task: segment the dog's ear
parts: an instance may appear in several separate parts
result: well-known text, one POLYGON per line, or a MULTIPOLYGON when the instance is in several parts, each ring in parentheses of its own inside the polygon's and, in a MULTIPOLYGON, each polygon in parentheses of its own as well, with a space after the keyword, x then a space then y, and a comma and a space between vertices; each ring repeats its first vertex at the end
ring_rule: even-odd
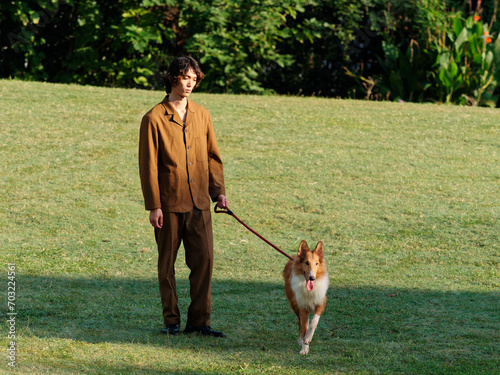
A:
POLYGON ((322 242, 323 241, 319 241, 316 246, 314 250, 312 251, 315 252, 321 259, 324 255, 324 246, 322 242))
POLYGON ((298 253, 297 252, 298 257, 302 258, 306 256, 307 252, 309 252, 310 251, 307 244, 305 240, 302 240, 299 246, 298 253))

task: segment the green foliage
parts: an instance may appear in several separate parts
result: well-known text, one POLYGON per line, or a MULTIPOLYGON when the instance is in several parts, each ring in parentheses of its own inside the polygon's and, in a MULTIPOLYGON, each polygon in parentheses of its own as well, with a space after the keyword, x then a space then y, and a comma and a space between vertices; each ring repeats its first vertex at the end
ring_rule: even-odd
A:
MULTIPOLYGON (((143 1, 140 8, 131 11, 132 17, 127 14, 126 37, 135 50, 142 53, 147 45, 158 43, 163 51, 163 61, 157 60, 159 66, 177 53, 191 54, 198 58, 207 74, 201 88, 210 92, 233 92, 262 93, 267 91, 262 87, 260 77, 264 71, 265 66, 272 62, 284 67, 294 63, 292 56, 282 53, 275 47, 280 41, 303 31, 303 37, 313 38, 307 27, 294 31, 287 27, 288 20, 296 18, 297 14, 303 10, 302 1, 281 1, 269 0, 261 1, 245 0, 219 1, 221 0, 201 1, 186 0, 173 3, 158 1, 143 1)), ((161 51, 151 51, 156 55, 161 51)))
MULTIPOLYGON (((442 2, 438 0, 427 0, 423 1, 393 1, 390 7, 370 11, 370 26, 381 38, 379 52, 375 54, 381 71, 374 73, 374 97, 394 100, 415 101, 421 102, 432 96, 430 90, 433 84, 428 80, 429 68, 434 62, 432 55, 429 50, 429 40, 430 30, 434 28, 438 31, 443 29, 448 15, 442 2)), ((442 39, 439 33, 433 36, 433 38, 442 39)))
POLYGON ((468 102, 473 105, 488 105, 494 107, 498 98, 492 95, 498 84, 500 76, 500 39, 497 35, 495 43, 488 29, 488 25, 479 21, 479 15, 476 20, 470 15, 463 24, 458 17, 454 19, 452 31, 447 33, 447 43, 444 49, 437 45, 438 54, 436 64, 441 89, 447 103, 457 103, 464 104, 468 102))
POLYGON ((53 1, 46 0, 38 2, 17 2, 1 6, 8 11, 8 20, 14 24, 9 39, 1 41, 12 57, 18 57, 10 64, 8 56, 2 57, 0 62, 8 64, 3 69, 2 76, 13 75, 29 79, 69 82, 114 86, 160 88, 161 84, 154 73, 178 55, 191 54, 200 60, 206 72, 206 78, 202 89, 213 92, 265 92, 260 79, 267 65, 275 63, 282 67, 291 65, 294 61, 291 55, 280 53, 276 46, 280 41, 291 37, 312 40, 318 35, 312 30, 316 21, 307 19, 294 30, 287 26, 288 21, 304 10, 305 0, 291 1, 263 0, 229 1, 213 0, 207 1, 185 0, 179 1, 145 0, 140 3, 131 0, 98 2, 93 0, 53 1), (57 42, 50 40, 61 36, 58 31, 64 27, 63 41, 57 42), (39 20, 42 13, 47 15, 47 25, 41 25, 39 20), (57 47, 60 51, 54 56, 48 53, 57 47))
POLYGON ((161 77, 166 66, 178 55, 191 55, 199 60, 206 75, 200 89, 205 92, 298 94, 412 101, 429 101, 476 105, 494 105, 500 92, 498 59, 500 23, 495 22, 498 9, 498 0, 473 3, 460 0, 283 0, 118 0, 28 0, 0 3, 0 19, 2 26, 0 37, 0 77, 18 77, 23 79, 111 86, 162 89, 161 77), (482 22, 473 20, 474 15, 481 16, 482 22))
POLYGON ((462 22, 464 12, 450 7, 449 3, 436 0, 424 0, 420 1, 393 1, 390 7, 379 9, 375 6, 370 12, 370 27, 380 38, 380 48, 376 55, 380 70, 374 69, 367 71, 362 63, 348 73, 367 93, 366 97, 422 102, 428 100, 458 104, 495 106, 498 97, 495 93, 499 87, 498 26, 493 23, 497 10, 496 5, 489 14, 492 21, 490 25, 474 20, 473 16, 466 17, 465 23, 462 22))
MULTIPOLYGON (((200 62, 210 67, 207 71, 205 87, 210 91, 219 92, 248 92, 261 93, 265 91, 259 82, 258 78, 263 72, 263 68, 270 62, 274 62, 280 66, 287 66, 294 62, 292 56, 280 53, 276 48, 276 44, 281 40, 290 37, 291 31, 285 27, 288 17, 296 18, 299 7, 291 1, 283 1, 274 6, 275 1, 269 1, 233 0, 218 2, 210 7, 207 16, 208 25, 203 32, 196 33, 186 46, 187 51, 200 56, 200 62)), ((195 15, 187 23, 195 22, 195 15)))
POLYGON ((280 50, 294 57, 294 62, 291 66, 282 67, 273 63, 266 68, 267 73, 263 78, 266 86, 272 87, 278 92, 284 94, 319 95, 324 96, 344 96, 346 83, 343 71, 343 66, 352 62, 350 50, 358 34, 358 30, 364 28, 363 19, 365 9, 371 4, 371 0, 356 1, 356 2, 345 0, 338 1, 324 0, 315 0, 304 3, 304 12, 298 14, 296 19, 291 21, 292 37, 285 39, 278 44, 280 50))

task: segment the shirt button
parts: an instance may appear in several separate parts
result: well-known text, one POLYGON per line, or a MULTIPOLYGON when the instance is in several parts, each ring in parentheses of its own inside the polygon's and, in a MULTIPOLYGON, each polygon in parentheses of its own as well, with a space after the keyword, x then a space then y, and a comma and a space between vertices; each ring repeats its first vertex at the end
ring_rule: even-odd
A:
POLYGON ((193 178, 192 180, 191 178, 190 182, 194 182, 193 178))
POLYGON ((192 162, 189 162, 189 166, 193 165, 192 164, 192 162))
POLYGON ((186 147, 189 149, 191 149, 191 146, 186 147))
POLYGON ((188 131, 186 128, 185 132, 187 133, 188 131))

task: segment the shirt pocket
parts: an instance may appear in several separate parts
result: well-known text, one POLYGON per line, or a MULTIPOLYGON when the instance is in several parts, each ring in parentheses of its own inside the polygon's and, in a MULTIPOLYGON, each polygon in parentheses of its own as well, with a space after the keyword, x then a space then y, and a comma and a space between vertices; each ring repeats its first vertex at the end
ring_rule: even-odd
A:
POLYGON ((207 145, 207 141, 205 137, 199 136, 201 137, 196 137, 195 142, 196 146, 195 148, 196 156, 196 160, 199 162, 208 164, 208 156, 207 145))

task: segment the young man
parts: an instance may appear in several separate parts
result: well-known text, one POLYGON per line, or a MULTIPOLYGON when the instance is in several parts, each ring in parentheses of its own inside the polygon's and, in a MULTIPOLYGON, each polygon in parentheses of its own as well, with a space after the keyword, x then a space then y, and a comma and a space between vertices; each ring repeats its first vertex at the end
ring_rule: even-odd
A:
POLYGON ((225 192, 222 161, 219 152, 209 111, 188 99, 193 89, 198 86, 204 76, 196 61, 189 57, 181 57, 174 60, 168 68, 165 83, 167 95, 163 101, 155 106, 143 117, 140 129, 139 152, 139 168, 145 207, 149 212, 149 221, 154 228, 158 251, 158 275, 164 323, 163 333, 174 335, 180 333, 180 315, 177 296, 174 265, 180 244, 184 244, 186 263, 191 272, 189 277, 191 302, 188 312, 185 333, 197 332, 208 336, 225 337, 224 333, 213 330, 210 326, 211 304, 211 282, 213 263, 213 240, 211 214, 211 200, 221 208, 227 208, 228 203, 225 192))

